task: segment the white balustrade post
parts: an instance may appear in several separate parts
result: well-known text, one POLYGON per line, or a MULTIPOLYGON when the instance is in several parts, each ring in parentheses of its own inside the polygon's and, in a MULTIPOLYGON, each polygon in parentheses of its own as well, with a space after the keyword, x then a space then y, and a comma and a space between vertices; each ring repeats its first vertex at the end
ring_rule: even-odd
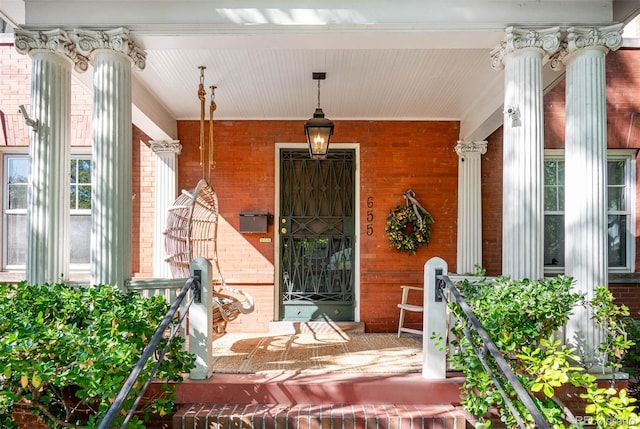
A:
POLYGON ((177 158, 181 151, 182 147, 178 141, 150 141, 152 152, 156 154, 156 164, 155 171, 156 175, 155 190, 155 221, 154 244, 154 276, 158 278, 171 278, 172 276, 169 265, 165 260, 167 256, 165 251, 164 240, 164 232, 166 228, 166 222, 168 214, 168 210, 176 199, 178 190, 178 167, 177 158))
POLYGON ((131 64, 141 69, 145 66, 145 54, 135 46, 125 28, 103 31, 78 30, 78 51, 91 56, 94 67, 94 107, 92 123, 93 136, 91 263, 91 284, 118 284, 121 289, 131 276, 132 236, 132 123, 131 88, 131 64))
POLYGON ((448 265, 444 260, 438 257, 433 257, 426 262, 424 266, 424 285, 423 340, 423 367, 422 376, 427 379, 445 379, 447 366, 447 344, 437 344, 432 335, 439 336, 444 342, 447 337, 447 302, 443 299, 438 300, 436 275, 448 275, 448 265))
MULTIPOLYGON (((552 66, 557 69, 566 67, 565 175, 564 193, 565 233, 565 274, 575 279, 574 290, 584 294, 589 301, 593 298, 595 286, 608 286, 607 148, 606 91, 605 57, 608 52, 619 48, 622 44, 622 24, 597 28, 568 28, 567 42, 552 59, 552 66)), ((598 364, 598 346, 602 339, 602 332, 594 324, 587 309, 577 305, 566 327, 566 341, 577 346, 588 364, 598 364)))
POLYGON ((542 278, 544 270, 543 192, 544 142, 542 61, 545 54, 553 54, 560 46, 560 33, 558 27, 541 30, 532 30, 509 27, 506 31, 507 38, 492 54, 493 68, 505 70, 503 161, 503 195, 502 274, 517 279, 528 278, 534 280, 542 278))
POLYGON ((459 141, 454 148, 459 157, 458 168, 458 206, 457 239, 457 259, 456 272, 460 274, 474 273, 477 265, 482 267, 482 217, 481 194, 481 155, 487 152, 487 142, 467 142, 459 141))
POLYGON ((71 64, 75 63, 76 70, 84 70, 88 67, 87 59, 77 54, 73 43, 63 30, 31 31, 15 29, 15 46, 18 52, 31 55, 32 61, 31 105, 25 108, 26 120, 30 122, 30 175, 28 191, 26 278, 29 284, 54 282, 66 279, 69 273, 69 210, 70 190, 69 186, 70 150, 71 64))
POLYGON ((189 320, 189 336, 188 343, 190 352, 195 355, 196 359, 195 366, 189 374, 189 378, 194 379, 207 379, 212 375, 213 367, 212 363, 213 359, 212 349, 213 333, 213 288, 212 265, 210 261, 202 257, 193 260, 190 265, 190 272, 191 276, 199 276, 201 287, 201 301, 192 304, 188 314, 189 320))

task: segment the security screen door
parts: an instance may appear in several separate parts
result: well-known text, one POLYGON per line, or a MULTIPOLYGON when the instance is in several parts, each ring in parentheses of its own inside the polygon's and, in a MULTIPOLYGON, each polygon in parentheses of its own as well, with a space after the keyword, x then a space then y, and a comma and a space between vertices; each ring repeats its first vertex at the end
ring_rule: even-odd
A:
POLYGON ((331 150, 325 160, 311 160, 307 150, 283 149, 280 153, 280 210, 277 229, 280 234, 280 320, 311 321, 315 320, 354 321, 354 273, 352 265, 355 239, 354 202, 355 193, 354 184, 354 150, 331 150))

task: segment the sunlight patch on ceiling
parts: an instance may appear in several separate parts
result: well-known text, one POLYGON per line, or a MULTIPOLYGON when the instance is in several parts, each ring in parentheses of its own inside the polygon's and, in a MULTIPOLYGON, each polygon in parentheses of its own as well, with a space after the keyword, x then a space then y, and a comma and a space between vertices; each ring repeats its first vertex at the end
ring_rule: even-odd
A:
POLYGON ((365 24, 370 22, 364 16, 350 9, 278 9, 272 8, 268 9, 246 8, 226 8, 222 9, 217 9, 218 14, 227 18, 232 22, 237 24, 252 25, 268 24, 287 25, 327 25, 347 22, 356 24, 365 24))

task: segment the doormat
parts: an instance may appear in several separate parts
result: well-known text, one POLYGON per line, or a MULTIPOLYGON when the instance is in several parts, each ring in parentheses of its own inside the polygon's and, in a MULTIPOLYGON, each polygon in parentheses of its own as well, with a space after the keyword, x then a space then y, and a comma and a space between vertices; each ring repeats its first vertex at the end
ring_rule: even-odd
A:
POLYGON ((227 334, 213 342, 213 367, 215 373, 247 374, 292 372, 297 373, 414 373, 422 372, 422 337, 404 334, 399 339, 396 334, 375 334, 366 333, 348 334, 344 332, 320 332, 277 335, 269 334, 227 334))

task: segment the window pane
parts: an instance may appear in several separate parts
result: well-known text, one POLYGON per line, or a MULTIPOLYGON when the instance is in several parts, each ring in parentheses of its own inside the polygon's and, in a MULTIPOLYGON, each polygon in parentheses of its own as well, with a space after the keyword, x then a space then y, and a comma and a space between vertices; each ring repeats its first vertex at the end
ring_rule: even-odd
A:
POLYGON ((557 196, 558 189, 555 187, 545 186, 544 191, 544 210, 554 211, 558 209, 557 204, 558 199, 557 196))
POLYGON ((77 197, 78 204, 77 209, 91 209, 91 185, 81 185, 77 187, 78 196, 77 197))
POLYGON ((77 160, 71 158, 70 163, 70 183, 73 184, 77 182, 77 160))
POLYGON ((557 168, 557 163, 554 161, 546 161, 545 164, 545 185, 553 185, 557 184, 557 174, 556 176, 557 168))
POLYGON ((70 262, 73 264, 89 264, 90 260, 90 245, 91 215, 72 215, 70 219, 70 237, 71 241, 70 246, 70 262))
POLYGON ((91 161, 87 159, 74 159, 71 163, 71 173, 70 177, 71 181, 70 196, 70 206, 71 210, 76 210, 91 209, 91 161))
POLYGON ((91 161, 87 159, 77 159, 78 167, 78 178, 77 182, 80 184, 91 184, 91 161))
POLYGON ((22 157, 12 157, 7 159, 8 165, 8 180, 9 184, 13 184, 20 183, 25 184, 28 182, 29 160, 26 156, 22 157))
POLYGON ((7 177, 8 181, 7 185, 8 197, 8 205, 7 209, 13 210, 18 209, 27 209, 27 190, 29 166, 29 159, 25 156, 15 156, 7 158, 7 165, 8 173, 7 177))
POLYGON ((608 249, 609 267, 626 267, 626 216, 618 215, 610 215, 608 218, 608 249))
POLYGON ((625 160, 617 160, 613 161, 608 161, 607 165, 608 205, 608 210, 623 211, 627 210, 626 199, 626 166, 627 164, 625 160))
POLYGON ((6 261, 7 265, 25 265, 26 261, 26 230, 27 214, 7 214, 7 243, 7 257, 6 261))
POLYGON ((12 185, 10 184, 8 188, 9 197, 8 200, 8 210, 23 209, 27 209, 27 194, 28 190, 26 184, 18 184, 12 185))
POLYGON ((559 211, 563 210, 564 204, 564 162, 561 160, 551 160, 544 163, 545 168, 544 199, 544 211, 559 211))
POLYGON ((607 166, 607 182, 609 186, 614 185, 624 185, 625 181, 625 172, 626 160, 617 160, 615 161, 608 161, 607 166))
POLYGON ((564 178, 565 177, 564 170, 564 162, 563 160, 561 161, 557 161, 558 165, 558 184, 562 186, 564 186, 565 181, 564 178))
POLYGON ((564 267, 564 215, 545 215, 544 220, 544 241, 545 245, 544 256, 544 265, 550 267, 564 267))
POLYGON ((625 188, 618 186, 608 186, 608 210, 622 211, 626 210, 625 193, 625 188))

